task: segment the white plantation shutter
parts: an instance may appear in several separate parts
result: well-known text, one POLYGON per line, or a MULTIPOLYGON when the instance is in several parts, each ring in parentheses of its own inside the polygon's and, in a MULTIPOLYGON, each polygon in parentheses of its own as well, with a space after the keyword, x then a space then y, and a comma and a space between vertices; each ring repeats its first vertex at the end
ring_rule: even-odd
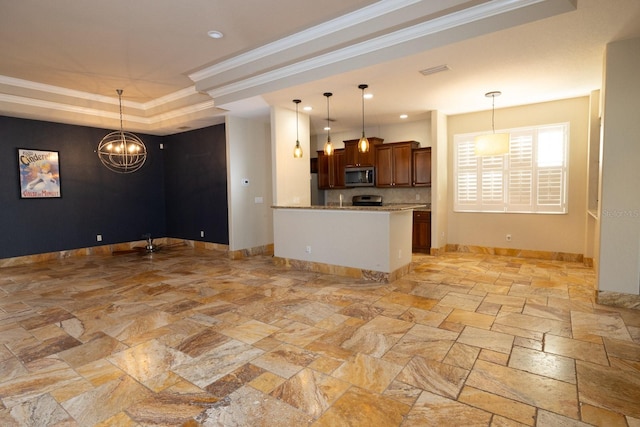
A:
POLYGON ((508 155, 477 157, 474 150, 474 134, 454 135, 454 161, 455 191, 454 210, 461 212, 507 212, 530 213, 566 213, 568 133, 568 124, 553 125, 509 130, 510 136, 510 151, 508 155))
POLYGON ((566 212, 566 193, 567 157, 568 125, 555 125, 539 128, 537 130, 537 211, 549 213, 562 213, 566 212))
POLYGON ((478 159, 475 155, 475 149, 473 141, 467 141, 456 144, 456 156, 458 160, 456 164, 457 170, 455 185, 455 199, 457 204, 464 210, 476 210, 479 208, 478 189, 478 159))
POLYGON ((509 163, 508 198, 508 211, 513 212, 532 212, 534 209, 534 178, 532 169, 534 161, 533 158, 533 139, 530 132, 515 132, 511 134, 510 142, 509 163))
POLYGON ((499 212, 504 211, 505 206, 504 197, 504 156, 488 156, 480 158, 481 168, 480 172, 481 176, 481 205, 482 211, 488 211, 499 212))

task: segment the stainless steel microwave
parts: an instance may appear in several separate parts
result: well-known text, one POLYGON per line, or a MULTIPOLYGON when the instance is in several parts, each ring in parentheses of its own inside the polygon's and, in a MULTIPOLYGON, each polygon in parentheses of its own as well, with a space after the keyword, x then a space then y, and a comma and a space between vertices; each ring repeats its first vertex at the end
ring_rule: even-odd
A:
POLYGON ((375 170, 373 166, 368 167, 350 167, 345 169, 345 187, 354 187, 375 186, 375 170))

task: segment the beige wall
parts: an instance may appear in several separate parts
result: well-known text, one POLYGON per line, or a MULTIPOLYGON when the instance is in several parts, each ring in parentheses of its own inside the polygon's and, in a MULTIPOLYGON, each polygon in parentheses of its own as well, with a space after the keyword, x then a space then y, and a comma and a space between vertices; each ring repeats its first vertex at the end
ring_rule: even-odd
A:
MULTIPOLYGON (((500 213, 453 213, 453 185, 449 185, 448 194, 450 202, 448 206, 448 243, 453 244, 584 254, 585 245, 587 177, 586 173, 589 107, 589 97, 571 99, 495 110, 496 130, 520 127, 566 122, 570 123, 568 202, 568 214, 558 215, 500 213), (505 238, 506 234, 512 234, 512 239, 509 243, 505 238)), ((449 161, 448 182, 453 184, 453 135, 491 130, 491 111, 453 116, 450 116, 448 122, 448 155, 449 161)))
POLYGON ((263 246, 273 243, 273 238, 271 164, 271 146, 269 116, 252 119, 226 116, 227 148, 227 157, 229 221, 229 249, 233 251, 263 246), (244 184, 245 179, 249 180, 248 184, 244 184))
POLYGON ((599 213, 600 225, 600 241, 598 257, 598 284, 600 290, 636 295, 640 295, 640 199, 639 195, 640 179, 640 121, 637 116, 640 106, 640 84, 638 80, 638 69, 640 65, 640 38, 611 43, 607 46, 605 68, 603 123, 603 135, 601 157, 601 180, 599 213))
POLYGON ((431 234, 431 248, 437 250, 445 250, 447 242, 447 230, 448 226, 447 207, 449 203, 448 192, 449 183, 447 178, 448 172, 447 116, 437 111, 432 111, 432 128, 432 187, 431 200, 432 216, 431 223, 432 227, 431 234))
POLYGON ((299 111, 296 117, 295 105, 291 104, 294 110, 276 107, 271 107, 271 145, 273 188, 272 193, 273 205, 286 206, 298 205, 307 206, 311 204, 310 181, 310 127, 309 116, 299 111), (293 158, 293 152, 296 141, 296 131, 303 151, 303 158, 293 158))

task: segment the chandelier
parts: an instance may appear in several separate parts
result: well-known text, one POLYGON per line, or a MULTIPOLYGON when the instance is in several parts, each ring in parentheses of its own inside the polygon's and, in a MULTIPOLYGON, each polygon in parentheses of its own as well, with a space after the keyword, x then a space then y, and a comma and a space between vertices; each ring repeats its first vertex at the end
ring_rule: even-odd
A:
POLYGON ((136 171, 144 165, 147 155, 147 150, 142 140, 134 134, 123 130, 122 97, 123 89, 118 89, 120 120, 120 130, 112 132, 103 137, 97 148, 98 157, 104 166, 113 171, 119 173, 131 173, 136 171))

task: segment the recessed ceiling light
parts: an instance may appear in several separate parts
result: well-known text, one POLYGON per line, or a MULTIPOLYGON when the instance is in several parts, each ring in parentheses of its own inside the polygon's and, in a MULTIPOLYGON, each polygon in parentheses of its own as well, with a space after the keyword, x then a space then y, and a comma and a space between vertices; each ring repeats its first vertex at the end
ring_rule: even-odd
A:
POLYGON ((214 30, 210 30, 212 31, 208 31, 207 35, 212 38, 214 39, 218 39, 223 38, 223 33, 219 32, 221 31, 214 30))
POLYGON ((407 119, 408 117, 408 115, 406 114, 401 114, 400 117, 400 119, 407 119))
POLYGON ((369 93, 365 93, 367 94, 364 94, 363 98, 366 99, 371 99, 373 98, 373 94, 369 93))
POLYGON ((306 111, 311 111, 312 109, 312 107, 310 106, 307 106, 303 107, 303 110, 306 111))
POLYGON ((332 129, 328 126, 325 126, 324 129, 326 131, 332 129))

